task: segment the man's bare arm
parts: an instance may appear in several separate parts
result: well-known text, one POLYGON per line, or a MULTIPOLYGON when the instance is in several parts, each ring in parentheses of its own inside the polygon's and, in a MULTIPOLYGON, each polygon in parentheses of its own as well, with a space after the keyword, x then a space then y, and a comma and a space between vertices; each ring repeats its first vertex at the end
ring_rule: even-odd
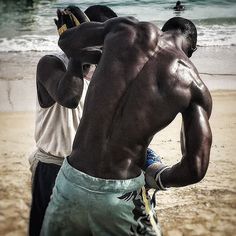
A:
POLYGON ((183 138, 180 142, 184 141, 184 144, 182 145, 183 157, 181 161, 175 165, 168 169, 167 169, 162 173, 161 178, 162 182, 165 187, 178 187, 187 185, 195 183, 200 181, 205 175, 208 167, 210 154, 210 150, 212 141, 212 136, 210 127, 208 119, 209 119, 209 115, 207 111, 203 109, 200 105, 192 104, 183 114, 183 138))
POLYGON ((119 27, 114 27, 123 23, 127 23, 131 24, 133 23, 137 23, 137 20, 133 18, 129 17, 130 18, 121 17, 117 17, 106 21, 106 22, 102 23, 94 22, 87 22, 80 25, 76 27, 71 28, 64 32, 60 37, 58 43, 59 47, 65 52, 68 57, 76 57, 76 55, 80 54, 81 50, 85 49, 89 47, 95 47, 99 46, 100 48, 103 44, 106 36, 112 29, 112 31, 119 30, 119 27))
POLYGON ((208 167, 212 137, 211 131, 208 119, 208 112, 204 110, 201 106, 196 104, 192 104, 183 114, 183 121, 181 135, 181 148, 183 157, 181 161, 172 167, 168 167, 163 164, 158 162, 153 164, 146 169, 146 182, 148 186, 154 188, 163 190, 167 187, 179 187, 184 186, 198 182, 204 177, 208 167))
POLYGON ((89 23, 84 23, 79 26, 69 29, 62 34, 59 39, 58 44, 61 49, 65 52, 68 57, 76 57, 76 55, 80 54, 82 50, 88 47, 101 46, 103 45, 104 37, 104 24, 102 23, 88 22, 89 23))
POLYGON ((70 59, 67 71, 64 65, 57 57, 53 56, 44 56, 39 62, 37 68, 37 86, 40 106, 44 107, 48 107, 56 102, 63 106, 70 108, 76 108, 83 91, 83 75, 82 66, 81 62, 73 59, 70 59))

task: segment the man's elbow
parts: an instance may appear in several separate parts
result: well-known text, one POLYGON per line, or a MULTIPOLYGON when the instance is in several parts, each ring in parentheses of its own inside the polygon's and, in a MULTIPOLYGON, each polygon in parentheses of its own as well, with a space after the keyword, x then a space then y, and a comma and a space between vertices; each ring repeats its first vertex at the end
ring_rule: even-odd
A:
MULTIPOLYGON (((205 176, 206 175, 209 163, 210 153, 210 145, 209 148, 206 149, 200 154, 195 157, 194 163, 191 167, 190 170, 191 176, 191 180, 193 184, 196 183, 200 182, 205 176)), ((211 144, 211 141, 210 142, 211 144)))
POLYGON ((212 141, 212 136, 210 135, 206 136, 205 136, 203 143, 204 143, 204 148, 202 148, 201 152, 200 152, 193 158, 194 160, 191 167, 190 166, 191 174, 191 179, 192 183, 196 183, 201 181, 205 176, 208 168, 210 156, 210 152, 212 141))
POLYGON ((64 51, 66 49, 66 45, 65 40, 64 40, 60 38, 58 42, 58 46, 64 51))
POLYGON ((61 40, 61 38, 58 42, 58 45, 65 54, 69 57, 70 57, 70 56, 68 48, 68 42, 67 44, 65 40, 61 40))
POLYGON ((73 109, 77 108, 77 107, 79 103, 78 99, 76 98, 75 98, 71 99, 71 100, 66 103, 68 104, 66 104, 68 108, 73 109))
POLYGON ((72 47, 71 49, 72 45, 71 38, 69 33, 70 29, 69 29, 63 33, 60 37, 58 41, 58 45, 62 50, 68 57, 70 56, 69 53, 72 49, 72 47))
POLYGON ((69 99, 63 99, 58 103, 61 105, 65 107, 70 109, 74 109, 77 108, 77 107, 79 103, 79 99, 76 97, 69 99))
POLYGON ((189 182, 190 180, 190 184, 194 184, 200 182, 205 176, 207 171, 207 167, 205 166, 197 166, 199 167, 195 167, 191 168, 191 172, 189 182))

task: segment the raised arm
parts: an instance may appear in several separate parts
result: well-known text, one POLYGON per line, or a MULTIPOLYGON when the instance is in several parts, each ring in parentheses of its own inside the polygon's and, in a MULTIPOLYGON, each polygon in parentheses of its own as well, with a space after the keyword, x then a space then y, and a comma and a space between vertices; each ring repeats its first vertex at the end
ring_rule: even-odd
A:
POLYGON ((76 27, 71 28, 65 31, 60 37, 58 43, 59 47, 65 52, 68 57, 74 57, 81 52, 81 50, 88 48, 95 47, 99 47, 103 46, 106 35, 112 31, 114 32, 119 29, 119 25, 123 23, 128 22, 131 24, 137 22, 137 20, 133 18, 129 17, 126 18, 122 17, 117 17, 108 20, 103 23, 93 22, 86 22, 76 27))
POLYGON ((68 57, 73 57, 80 53, 80 51, 88 47, 101 46, 103 45, 104 38, 105 32, 105 24, 103 23, 87 22, 89 23, 84 23, 76 27, 69 29, 62 34, 59 39, 58 44, 61 49, 65 52, 68 57))
POLYGON ((55 56, 46 55, 40 59, 37 68, 37 88, 39 103, 43 108, 49 107, 56 102, 63 106, 70 108, 76 108, 82 94, 83 88, 83 74, 82 65, 80 61, 75 59, 70 59, 67 70, 64 64, 60 59, 55 56))
MULTIPOLYGON (((89 49, 83 49, 76 53, 71 57, 69 59, 68 67, 66 68, 64 63, 58 57, 51 55, 44 56, 39 62, 37 68, 37 87, 39 102, 42 107, 48 107, 56 102, 63 106, 70 108, 76 108, 82 94, 83 88, 83 77, 85 73, 83 70, 83 64, 96 64, 99 62, 101 55, 101 50, 98 48, 91 48, 89 49)), ((59 35, 68 30, 72 27, 72 28, 85 22, 89 20, 86 16, 78 7, 71 7, 63 11, 58 10, 57 12, 58 20, 55 19, 55 23, 57 27, 59 35)), ((65 44, 65 51, 70 50, 70 44, 65 44)))

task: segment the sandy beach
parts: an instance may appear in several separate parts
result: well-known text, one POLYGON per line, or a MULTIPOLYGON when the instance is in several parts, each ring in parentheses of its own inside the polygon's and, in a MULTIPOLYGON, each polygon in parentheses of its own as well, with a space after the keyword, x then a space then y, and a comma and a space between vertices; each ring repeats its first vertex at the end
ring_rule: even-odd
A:
MULTIPOLYGON (((198 69, 201 76, 210 89, 213 97, 213 109, 210 121, 213 135, 213 141, 209 168, 205 178, 198 184, 182 188, 172 188, 167 191, 157 193, 157 214, 165 236, 228 236, 235 235, 236 227, 236 148, 235 144, 236 136, 236 46, 223 49, 213 48, 208 50, 201 48, 196 53, 192 60, 198 69)), ((27 234, 28 217, 31 198, 30 185, 30 174, 28 160, 28 156, 34 149, 34 116, 35 92, 35 75, 36 65, 39 59, 44 53, 0 53, 0 235, 9 236, 22 236, 27 234)), ((179 161, 181 157, 179 135, 182 116, 178 116, 172 124, 154 137, 151 146, 161 157, 164 163, 171 165, 179 161)))

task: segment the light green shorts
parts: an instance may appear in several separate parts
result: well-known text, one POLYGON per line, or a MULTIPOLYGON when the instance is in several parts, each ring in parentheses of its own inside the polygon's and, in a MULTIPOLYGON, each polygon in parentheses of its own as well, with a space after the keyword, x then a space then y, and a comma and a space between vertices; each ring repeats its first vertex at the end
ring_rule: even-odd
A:
POLYGON ((150 205, 144 186, 144 175, 142 174, 136 178, 125 180, 111 180, 96 178, 81 172, 71 166, 65 158, 57 178, 52 197, 46 212, 41 233, 42 236, 58 236, 62 235, 73 236, 75 235, 82 236, 92 235, 97 236, 112 236, 141 235, 161 235, 159 226, 157 220, 156 215, 150 205))

